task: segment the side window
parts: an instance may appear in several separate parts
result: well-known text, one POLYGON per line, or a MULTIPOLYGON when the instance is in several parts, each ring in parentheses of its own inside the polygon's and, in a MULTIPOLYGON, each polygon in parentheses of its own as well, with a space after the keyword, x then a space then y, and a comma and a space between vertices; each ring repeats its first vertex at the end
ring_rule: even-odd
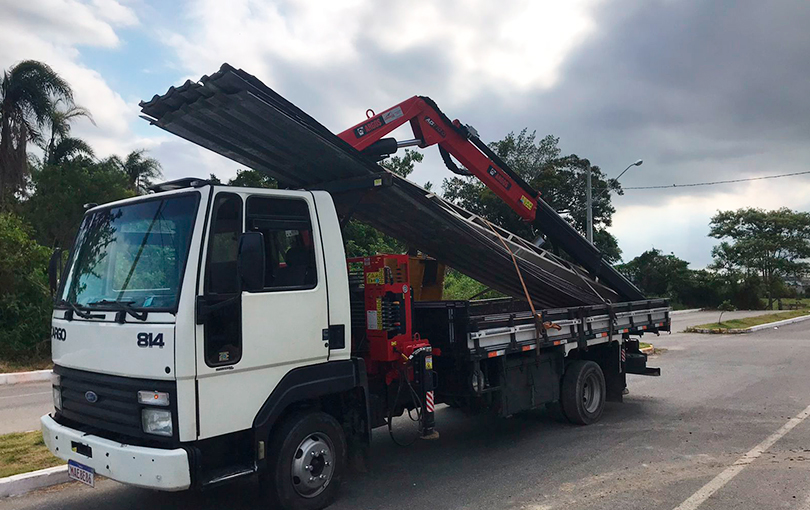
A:
POLYGON ((247 229, 262 232, 265 244, 265 289, 271 291, 293 290, 314 288, 317 283, 316 261, 311 220, 307 202, 299 199, 275 198, 254 196, 247 199, 247 229))
POLYGON ((206 306, 220 305, 206 315, 204 326, 204 340, 205 361, 210 366, 232 365, 241 359, 241 309, 239 296, 239 284, 237 270, 238 241, 242 231, 242 200, 238 195, 227 193, 219 193, 214 200, 209 234, 204 286, 206 306))

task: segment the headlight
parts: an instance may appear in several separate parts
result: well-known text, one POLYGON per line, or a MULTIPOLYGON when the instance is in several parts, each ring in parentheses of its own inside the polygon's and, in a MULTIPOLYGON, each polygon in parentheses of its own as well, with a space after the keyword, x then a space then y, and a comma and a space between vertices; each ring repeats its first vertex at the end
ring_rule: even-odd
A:
POLYGON ((173 431, 172 424, 172 416, 170 411, 158 409, 142 409, 142 423, 143 431, 146 433, 165 436, 172 436, 173 431))
POLYGON ((61 389, 61 379, 60 375, 52 373, 51 377, 53 388, 52 386, 53 403, 56 410, 60 411, 62 410, 61 389))
POLYGON ((169 394, 165 392, 149 391, 138 391, 138 401, 140 404, 161 406, 169 406, 169 394))
POLYGON ((61 391, 61 387, 57 386, 52 387, 53 398, 53 402, 54 406, 57 411, 61 411, 62 409, 61 391))

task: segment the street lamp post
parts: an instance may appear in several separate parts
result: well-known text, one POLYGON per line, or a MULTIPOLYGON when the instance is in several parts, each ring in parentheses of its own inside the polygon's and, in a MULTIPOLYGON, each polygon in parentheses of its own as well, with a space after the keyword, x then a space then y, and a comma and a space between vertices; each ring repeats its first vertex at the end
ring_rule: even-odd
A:
MULTIPOLYGON (((592 198, 592 189, 591 170, 589 165, 586 172, 586 239, 593 245, 593 221, 592 198)), ((639 159, 625 168, 616 178, 616 180, 620 179, 632 166, 642 166, 643 160, 639 159)), ((607 191, 607 187, 606 189, 601 192, 607 191)))

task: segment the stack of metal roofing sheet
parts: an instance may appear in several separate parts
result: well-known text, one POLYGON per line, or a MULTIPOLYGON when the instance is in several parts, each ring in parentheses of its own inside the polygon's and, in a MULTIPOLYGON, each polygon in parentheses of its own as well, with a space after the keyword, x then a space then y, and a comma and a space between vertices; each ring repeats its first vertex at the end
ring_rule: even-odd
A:
POLYGON ((348 214, 430 255, 490 287, 521 299, 524 294, 510 251, 514 254, 533 302, 540 308, 564 307, 620 301, 615 292, 591 279, 584 270, 570 264, 418 186, 387 171, 352 148, 311 117, 249 74, 224 64, 218 72, 195 83, 190 81, 140 105, 145 118, 157 126, 249 167, 275 177, 283 187, 330 190, 340 214, 348 214), (358 180, 377 180, 379 187, 360 187, 347 185, 358 180))

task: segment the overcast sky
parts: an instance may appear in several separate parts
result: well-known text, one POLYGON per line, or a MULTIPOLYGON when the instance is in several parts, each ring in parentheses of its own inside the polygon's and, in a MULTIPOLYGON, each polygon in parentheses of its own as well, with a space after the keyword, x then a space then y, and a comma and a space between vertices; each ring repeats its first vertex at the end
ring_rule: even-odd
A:
MULTIPOLYGON (((389 2, 368 0, 284 1, 201 0, 177 3, 104 0, 0 0, 0 68, 24 59, 45 60, 73 84, 78 102, 92 111, 97 126, 80 121, 74 133, 87 139, 101 156, 145 147, 162 162, 166 178, 216 173, 224 179, 234 174, 237 165, 140 121, 137 103, 184 81, 215 72, 224 61, 247 70, 338 133, 363 119, 367 107, 378 111, 416 94, 432 96, 448 115, 476 127, 484 140, 491 141, 524 127, 560 137, 562 151, 587 157, 613 177, 639 157, 645 164, 629 171, 621 181, 626 186, 690 183, 780 174, 810 169, 810 3, 804 1, 628 0, 482 1, 461 0, 389 2)), ((810 209, 810 175, 711 187, 629 191, 614 200, 617 211, 611 231, 617 236, 626 261, 653 246, 688 260, 696 268, 708 265, 715 240, 707 237, 709 219, 716 210, 746 207, 810 209)), ((447 174, 434 148, 411 178, 421 184, 429 180, 438 185, 447 174)))

